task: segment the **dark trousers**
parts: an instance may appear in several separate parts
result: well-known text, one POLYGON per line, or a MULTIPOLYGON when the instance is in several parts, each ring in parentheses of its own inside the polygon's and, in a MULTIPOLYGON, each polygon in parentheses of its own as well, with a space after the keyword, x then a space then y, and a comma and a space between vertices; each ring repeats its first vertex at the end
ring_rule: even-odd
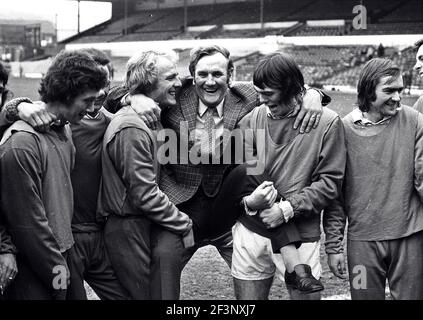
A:
POLYGON ((152 264, 151 267, 151 299, 170 300, 179 299, 180 293, 180 284, 181 274, 184 267, 199 248, 208 245, 214 245, 230 268, 232 257, 232 234, 231 229, 241 213, 242 208, 237 200, 239 190, 238 181, 228 176, 223 183, 217 196, 213 198, 206 196, 201 186, 195 195, 188 201, 179 205, 178 208, 190 216, 193 221, 193 225, 195 244, 193 247, 185 249, 183 246, 181 237, 156 225, 152 226, 151 235, 152 264))
MULTIPOLYGON (((13 281, 5 291, 5 299, 8 300, 65 300, 66 298, 67 289, 53 289, 53 284, 49 285, 46 285, 28 263, 18 255, 17 256, 18 273, 13 281)), ((66 259, 68 254, 72 249, 72 248, 61 254, 66 259)))
POLYGON ((385 289, 386 281, 388 281, 390 292, 393 299, 410 300, 423 300, 423 230, 407 237, 392 240, 378 241, 356 241, 348 240, 347 245, 348 265, 352 300, 385 300, 385 289))
MULTIPOLYGON (((174 234, 156 225, 152 226, 151 236, 152 263, 151 268, 151 298, 156 299, 170 300, 179 299, 181 274, 183 269, 197 249, 206 245, 214 245, 230 268, 232 259, 233 243, 231 228, 245 209, 240 204, 242 197, 250 193, 261 183, 265 180, 269 180, 266 174, 258 176, 247 176, 247 165, 240 165, 231 171, 225 178, 217 196, 212 198, 206 196, 201 186, 193 197, 188 201, 179 205, 179 209, 189 215, 193 221, 195 244, 192 248, 184 249, 181 237, 174 234)), ((277 252, 282 246, 292 243, 298 245, 301 239, 294 223, 289 223, 277 228, 277 233, 271 233, 272 245, 277 252)))
POLYGON ((187 249, 183 247, 181 237, 167 230, 154 226, 151 231, 151 246, 152 254, 151 277, 151 298, 158 300, 177 300, 180 296, 180 286, 181 276, 183 269, 197 250, 201 247, 208 245, 214 245, 222 257, 230 268, 232 257, 232 234, 229 232, 215 240, 205 239, 196 242, 195 246, 187 249))
POLYGON ((67 294, 67 298, 73 300, 87 300, 84 284, 84 280, 89 284, 101 300, 121 300, 128 299, 129 295, 119 282, 113 269, 107 252, 105 246, 102 231, 94 231, 90 232, 81 232, 73 233, 75 243, 73 247, 73 251, 68 255, 68 264, 71 276, 71 282, 67 294))
POLYGON ((151 221, 144 217, 119 217, 112 214, 107 220, 104 231, 104 239, 109 257, 118 279, 122 285, 129 293, 132 299, 150 299, 150 258, 151 254, 150 247, 150 233, 151 221))

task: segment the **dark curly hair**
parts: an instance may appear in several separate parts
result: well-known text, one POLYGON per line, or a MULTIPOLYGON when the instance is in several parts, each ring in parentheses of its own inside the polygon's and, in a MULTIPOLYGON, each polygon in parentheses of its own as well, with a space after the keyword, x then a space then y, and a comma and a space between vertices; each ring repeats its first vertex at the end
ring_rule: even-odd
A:
POLYGON ((266 86, 270 88, 280 90, 281 94, 281 101, 285 104, 289 104, 293 98, 304 92, 304 78, 302 73, 293 58, 288 55, 280 53, 272 53, 261 59, 257 65, 253 75, 253 82, 255 86, 262 89, 266 86))
POLYGON ((41 81, 39 91, 40 96, 42 101, 46 103, 53 102, 59 102, 66 105, 71 104, 74 98, 86 91, 91 90, 98 91, 107 85, 108 81, 107 76, 107 72, 87 53, 79 51, 66 50, 62 50, 54 59, 45 76, 41 81))
POLYGON ((81 52, 84 52, 89 54, 96 62, 103 66, 107 67, 110 73, 112 72, 113 67, 110 59, 107 54, 103 51, 92 47, 88 48, 84 48, 78 50, 81 52))
POLYGON ((9 90, 6 89, 6 86, 8 82, 8 73, 6 69, 0 61, 0 82, 3 84, 4 90, 1 94, 1 100, 0 109, 2 108, 6 101, 9 93, 9 90))

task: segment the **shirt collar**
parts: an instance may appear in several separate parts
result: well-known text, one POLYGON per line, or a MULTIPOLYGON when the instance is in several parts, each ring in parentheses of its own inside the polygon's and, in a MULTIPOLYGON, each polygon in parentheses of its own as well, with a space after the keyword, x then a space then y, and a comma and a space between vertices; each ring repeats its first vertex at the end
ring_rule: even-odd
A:
MULTIPOLYGON (((199 101, 199 106, 198 113, 201 118, 207 110, 208 108, 200 99, 199 101)), ((216 108, 218 115, 220 118, 223 117, 223 107, 225 98, 216 106, 216 108)))
MULTIPOLYGON (((389 122, 392 117, 390 116, 385 117, 380 120, 376 122, 373 122, 364 116, 365 112, 362 112, 359 108, 355 108, 352 112, 351 114, 353 122, 354 123, 365 126, 370 126, 383 124, 387 122, 389 122)), ((398 110, 401 110, 402 107, 399 107, 398 110)))
POLYGON ((294 108, 287 114, 283 116, 276 116, 271 113, 270 108, 266 106, 267 116, 272 119, 276 120, 280 119, 289 118, 294 116, 294 112, 295 108, 294 108))
POLYGON ((96 119, 100 117, 100 111, 99 111, 93 116, 89 115, 91 114, 86 113, 84 116, 85 119, 90 119, 88 120, 96 119))

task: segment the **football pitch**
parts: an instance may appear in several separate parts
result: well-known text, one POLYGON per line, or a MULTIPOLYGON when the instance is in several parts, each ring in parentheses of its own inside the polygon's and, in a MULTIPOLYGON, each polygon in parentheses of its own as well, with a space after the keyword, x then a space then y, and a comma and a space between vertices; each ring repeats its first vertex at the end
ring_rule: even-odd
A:
MULTIPOLYGON (((185 268, 182 275, 181 294, 181 299, 197 300, 216 299, 222 300, 235 299, 233 291, 233 284, 230 270, 218 253, 216 249, 210 246, 199 249, 185 268)), ((322 281, 325 287, 322 295, 324 299, 345 299, 349 297, 348 281, 339 279, 333 276, 329 270, 327 264, 323 244, 321 250, 321 260, 323 268, 322 281)), ((9 81, 9 87, 12 91, 15 97, 20 97, 24 96, 35 100, 39 98, 37 92, 39 83, 39 79, 29 79, 11 78, 9 81)), ((343 117, 354 108, 355 98, 355 94, 333 91, 326 92, 332 97, 332 101, 329 107, 343 117)), ((283 300, 288 299, 288 294, 282 282, 276 278, 271 290, 270 299, 283 300)), ((411 105, 416 101, 417 97, 409 96, 403 96, 402 102, 407 105, 411 105)), ((95 299, 95 293, 94 295, 88 287, 89 293, 89 298, 95 299)), ((324 238, 322 235, 322 244, 324 238)))

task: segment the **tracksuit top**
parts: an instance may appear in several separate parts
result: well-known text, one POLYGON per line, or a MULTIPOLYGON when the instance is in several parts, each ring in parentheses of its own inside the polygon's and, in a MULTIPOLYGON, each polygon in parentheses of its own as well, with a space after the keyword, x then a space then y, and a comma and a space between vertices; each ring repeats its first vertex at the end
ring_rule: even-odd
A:
POLYGON ((110 121, 101 111, 97 118, 83 118, 79 124, 71 124, 73 142, 76 149, 75 164, 71 176, 74 193, 74 213, 72 221, 72 228, 74 232, 95 231, 101 229, 96 218, 97 202, 102 174, 101 158, 104 134, 110 121))
POLYGON ((378 241, 383 240, 396 239, 410 235, 423 229, 423 115, 409 107, 403 106, 396 116, 392 117, 391 121, 383 125, 378 126, 364 127, 352 123, 351 115, 347 115, 343 120, 345 128, 348 154, 345 178, 344 201, 345 213, 348 217, 348 236, 350 240, 378 241))
MULTIPOLYGON (((342 123, 338 115, 328 108, 324 108, 320 122, 317 128, 308 133, 300 134, 298 130, 292 129, 295 119, 291 117, 280 119, 272 119, 267 116, 267 110, 266 106, 260 106, 242 119, 241 128, 251 128, 255 131, 265 129, 265 140, 256 142, 257 153, 264 154, 266 174, 270 176, 279 195, 290 202, 294 210, 294 215, 293 219, 304 242, 314 242, 320 238, 320 215, 322 210, 334 199, 338 196, 344 175, 346 154, 345 155, 344 132, 342 123)), ((239 219, 246 227, 260 234, 259 228, 265 228, 257 216, 250 217, 245 214, 239 219)))

